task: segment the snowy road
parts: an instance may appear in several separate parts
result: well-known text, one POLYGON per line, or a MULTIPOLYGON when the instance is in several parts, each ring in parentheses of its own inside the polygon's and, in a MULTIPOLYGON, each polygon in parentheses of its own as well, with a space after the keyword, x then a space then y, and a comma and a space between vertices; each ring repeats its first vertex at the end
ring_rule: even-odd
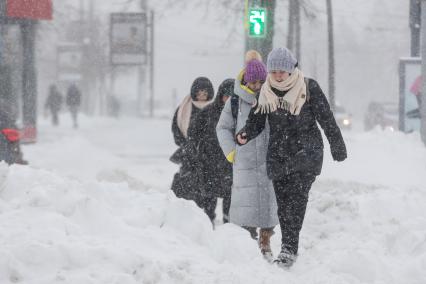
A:
MULTIPOLYGON (((344 132, 350 158, 342 164, 333 163, 328 151, 325 156, 323 173, 314 184, 301 237, 300 258, 289 272, 267 264, 259 255, 258 248, 245 231, 233 225, 220 225, 213 231, 206 216, 191 202, 176 199, 168 189, 176 167, 167 160, 174 149, 168 120, 155 120, 83 118, 80 129, 74 130, 66 117, 62 117, 64 122, 58 129, 52 129, 47 121, 41 121, 38 144, 24 146, 25 158, 30 161, 30 167, 0 165, 0 283, 257 283, 335 283, 426 284, 426 151, 416 134, 408 135, 377 130, 370 133, 344 132)), ((278 229, 272 240, 274 253, 278 253, 280 235, 278 229)))

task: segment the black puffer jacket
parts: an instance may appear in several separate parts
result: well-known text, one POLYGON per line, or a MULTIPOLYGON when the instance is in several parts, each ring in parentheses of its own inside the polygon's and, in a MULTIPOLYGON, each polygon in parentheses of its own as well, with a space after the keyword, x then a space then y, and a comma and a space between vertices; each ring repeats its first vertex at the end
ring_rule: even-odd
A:
MULTIPOLYGON (((178 173, 175 174, 171 189, 173 190, 177 197, 183 198, 196 201, 200 199, 204 192, 204 178, 200 152, 200 141, 202 137, 203 122, 200 118, 201 109, 198 108, 193 104, 186 138, 178 127, 177 116, 179 108, 175 112, 172 123, 172 131, 175 143, 179 147, 169 160, 180 165, 180 169, 178 173)), ((212 99, 214 95, 213 87, 210 81, 204 77, 200 77, 195 80, 191 88, 191 97, 193 101, 196 99, 196 93, 200 90, 207 90, 208 94, 208 100, 212 99)))
POLYGON ((230 97, 233 93, 234 83, 235 79, 226 79, 220 86, 214 102, 201 111, 199 118, 201 123, 197 125, 202 128, 198 130, 202 137, 199 148, 205 184, 206 188, 205 189, 206 193, 216 197, 222 197, 229 196, 230 194, 232 183, 232 165, 226 159, 221 149, 216 133, 216 127, 225 104, 223 98, 226 96, 230 97))
MULTIPOLYGON (((309 99, 303 106, 298 116, 291 115, 288 111, 281 109, 268 114, 254 113, 256 106, 252 109, 245 126, 239 133, 246 132, 248 140, 255 138, 265 127, 266 118, 270 126, 270 137, 267 155, 267 170, 269 178, 273 180, 279 180, 290 174, 297 172, 311 173, 318 176, 321 172, 323 160, 323 143, 321 133, 317 125, 317 121, 323 130, 330 144, 331 152, 334 159, 338 161, 344 160, 347 156, 346 147, 340 130, 336 123, 332 112, 325 96, 317 82, 313 79, 309 79, 309 99)), ((282 92, 272 89, 280 97, 284 96, 286 92, 282 92)))

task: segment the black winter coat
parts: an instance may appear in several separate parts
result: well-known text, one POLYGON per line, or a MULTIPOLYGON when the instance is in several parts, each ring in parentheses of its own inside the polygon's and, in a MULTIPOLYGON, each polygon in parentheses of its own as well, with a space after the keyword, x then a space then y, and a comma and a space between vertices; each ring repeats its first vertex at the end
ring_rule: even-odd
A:
POLYGON ((221 95, 217 95, 215 101, 200 112, 198 127, 202 127, 198 131, 201 135, 200 145, 199 143, 200 160, 202 167, 203 176, 205 184, 205 193, 208 195, 223 198, 231 194, 232 178, 232 164, 227 161, 221 149, 216 133, 216 126, 219 120, 224 104, 222 100, 223 96, 221 95))
MULTIPOLYGON (((269 178, 273 180, 280 180, 292 173, 299 172, 303 172, 318 175, 321 173, 323 160, 323 143, 321 133, 317 125, 318 122, 325 134, 330 144, 331 152, 334 159, 340 161, 344 160, 347 156, 345 144, 340 130, 335 120, 332 112, 326 98, 319 85, 315 80, 309 79, 308 87, 309 89, 309 98, 302 107, 300 114, 296 116, 283 109, 267 114, 255 113, 256 107, 252 109, 245 126, 239 133, 246 132, 248 140, 255 138, 262 131, 267 118, 270 126, 270 137, 267 155, 267 170, 269 178)), ((284 96, 286 92, 282 92, 272 89, 280 97, 284 96)))
MULTIPOLYGON (((202 125, 200 125, 201 121, 199 117, 201 110, 193 104, 186 138, 178 127, 177 118, 179 107, 175 112, 172 123, 172 131, 176 145, 179 146, 178 150, 173 154, 170 160, 175 163, 180 164, 180 168, 179 172, 175 174, 172 185, 172 189, 175 193, 177 197, 193 200, 199 205, 205 195, 204 177, 202 165, 200 158, 200 145, 202 125)), ((191 91, 190 95, 192 100, 195 101, 198 91, 203 90, 207 91, 208 95, 207 101, 210 101, 214 95, 213 85, 209 79, 205 77, 197 77, 191 86, 191 91)))
POLYGON ((196 201, 203 194, 203 184, 204 184, 201 164, 199 160, 199 146, 201 134, 198 132, 200 128, 197 124, 199 123, 199 114, 202 111, 193 105, 186 139, 177 125, 177 118, 178 108, 175 112, 172 123, 172 131, 175 143, 179 147, 169 160, 175 163, 180 164, 180 168, 179 172, 175 174, 172 185, 172 189, 176 195, 178 197, 196 201))

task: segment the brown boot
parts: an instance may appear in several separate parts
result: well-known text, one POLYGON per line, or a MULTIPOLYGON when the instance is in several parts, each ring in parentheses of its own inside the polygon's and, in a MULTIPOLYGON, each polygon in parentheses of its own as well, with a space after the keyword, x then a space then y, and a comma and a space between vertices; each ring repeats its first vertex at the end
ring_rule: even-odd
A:
POLYGON ((264 258, 269 261, 272 262, 273 258, 273 256, 270 244, 270 239, 271 237, 274 233, 273 229, 269 228, 263 228, 265 229, 260 229, 259 234, 259 247, 264 258))

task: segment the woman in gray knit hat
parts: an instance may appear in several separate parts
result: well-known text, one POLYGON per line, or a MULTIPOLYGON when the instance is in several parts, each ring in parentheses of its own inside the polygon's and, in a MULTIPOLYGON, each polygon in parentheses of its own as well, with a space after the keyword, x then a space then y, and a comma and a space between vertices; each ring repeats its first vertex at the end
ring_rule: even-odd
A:
POLYGON ((267 173, 273 184, 278 206, 278 215, 282 236, 281 252, 275 262, 281 266, 290 267, 296 259, 298 251, 299 237, 304 218, 308 200, 309 191, 315 179, 321 172, 323 159, 323 142, 317 121, 323 130, 329 142, 332 156, 335 161, 344 161, 347 156, 346 147, 327 100, 318 83, 312 79, 305 78, 302 72, 297 66, 297 60, 287 48, 276 48, 269 53, 267 63, 268 76, 260 92, 257 103, 252 109, 248 117, 245 127, 237 133, 236 138, 238 144, 242 146, 259 135, 265 127, 266 122, 269 122, 270 133, 267 154, 267 173))

